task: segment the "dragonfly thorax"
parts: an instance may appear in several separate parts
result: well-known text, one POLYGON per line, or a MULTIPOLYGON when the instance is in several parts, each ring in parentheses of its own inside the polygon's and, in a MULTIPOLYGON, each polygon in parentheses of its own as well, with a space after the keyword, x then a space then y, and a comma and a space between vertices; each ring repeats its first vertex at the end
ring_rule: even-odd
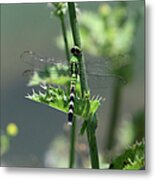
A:
POLYGON ((70 63, 78 63, 79 62, 77 58, 78 57, 72 56, 70 60, 70 63))

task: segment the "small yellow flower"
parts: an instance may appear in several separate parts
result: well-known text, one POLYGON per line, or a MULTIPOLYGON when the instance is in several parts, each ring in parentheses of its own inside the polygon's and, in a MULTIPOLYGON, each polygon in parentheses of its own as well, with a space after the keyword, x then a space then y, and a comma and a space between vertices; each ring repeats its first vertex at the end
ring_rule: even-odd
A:
POLYGON ((9 123, 6 128, 6 131, 9 136, 16 136, 18 133, 18 128, 16 124, 14 123, 9 123))

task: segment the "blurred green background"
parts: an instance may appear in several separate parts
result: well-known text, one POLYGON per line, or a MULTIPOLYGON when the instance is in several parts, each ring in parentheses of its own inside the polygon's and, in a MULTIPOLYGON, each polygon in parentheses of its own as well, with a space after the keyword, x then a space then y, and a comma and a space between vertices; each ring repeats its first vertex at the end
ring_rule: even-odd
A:
MULTIPOLYGON (((24 70, 30 68, 20 60, 20 54, 25 50, 32 50, 46 56, 53 57, 56 59, 65 59, 65 53, 57 47, 58 36, 61 34, 61 30, 59 21, 56 17, 50 18, 50 11, 46 3, 36 4, 2 4, 1 7, 1 133, 5 135, 5 130, 9 122, 14 122, 17 126, 19 130, 17 136, 9 140, 9 149, 2 155, 1 162, 1 166, 17 166, 40 167, 67 167, 66 162, 68 154, 67 150, 69 145, 68 136, 68 128, 64 124, 66 121, 66 115, 48 107, 28 100, 23 97, 32 89, 26 86, 27 81, 22 74, 24 70)), ((127 2, 128 13, 140 13, 135 32, 133 45, 134 53, 132 80, 123 87, 121 101, 120 111, 118 117, 117 130, 114 136, 114 145, 108 145, 108 135, 110 124, 109 118, 112 100, 112 88, 104 90, 101 86, 103 84, 99 81, 93 86, 100 87, 102 91, 98 90, 101 95, 106 97, 106 100, 99 110, 99 116, 100 118, 97 133, 99 150, 101 158, 104 162, 105 153, 108 159, 112 151, 119 152, 136 140, 140 140, 144 135, 144 53, 144 1, 127 2)), ((81 153, 77 167, 87 167, 87 146, 84 139, 80 139, 79 146, 76 147, 77 154, 81 153)), ((88 11, 97 14, 103 5, 103 2, 83 2, 78 3, 81 13, 88 11)), ((95 60, 100 59, 94 54, 90 54, 88 46, 84 47, 86 53, 86 57, 95 60)), ((105 2, 112 8, 118 6, 118 2, 105 2)), ((92 21, 92 27, 96 25, 92 21)), ((90 47, 93 47, 93 44, 89 43, 90 47)), ((96 34, 97 37, 102 35, 96 34)), ((88 44, 85 41, 83 43, 88 44)))

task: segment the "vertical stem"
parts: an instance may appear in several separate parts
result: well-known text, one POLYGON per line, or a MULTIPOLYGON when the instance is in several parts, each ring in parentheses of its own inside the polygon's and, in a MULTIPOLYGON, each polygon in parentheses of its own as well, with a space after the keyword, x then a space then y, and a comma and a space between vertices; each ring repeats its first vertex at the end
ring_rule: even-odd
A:
MULTIPOLYGON (((89 145, 89 149, 91 162, 92 168, 99 169, 99 164, 98 151, 97 147, 95 131, 96 127, 94 127, 94 123, 93 118, 88 120, 89 124, 87 127, 87 136, 89 145)), ((71 2, 68 2, 69 13, 71 29, 72 29, 72 34, 74 42, 75 45, 81 48, 81 44, 79 30, 76 14, 75 7, 75 3, 71 2)), ((86 71, 84 59, 84 58, 83 54, 81 57, 79 57, 80 76, 80 80, 81 86, 82 97, 84 97, 84 93, 88 91, 88 85, 86 75, 86 71)), ((95 117, 96 119, 96 114, 95 117)))
MULTIPOLYGON (((75 45, 81 48, 81 44, 79 30, 76 14, 75 8, 75 4, 73 2, 69 2, 68 5, 69 9, 70 25, 71 23, 72 34, 74 42, 75 45)), ((84 98, 84 92, 88 90, 88 85, 86 77, 86 69, 85 64, 84 57, 83 55, 79 57, 80 74, 81 88, 82 95, 84 98)))
POLYGON ((76 136, 76 119, 74 115, 73 119, 72 128, 71 126, 70 140, 70 152, 69 157, 70 155, 69 160, 69 168, 73 168, 74 164, 75 154, 75 144, 76 138, 75 140, 76 136))
MULTIPOLYGON (((72 168, 74 166, 75 150, 75 146, 76 130, 76 118, 74 115, 73 119, 73 123, 71 127, 70 138, 70 147, 69 162, 69 168, 72 168)), ((69 65, 70 62, 70 52, 68 44, 67 33, 66 26, 64 18, 64 14, 62 12, 60 16, 59 16, 60 18, 62 31, 64 43, 65 44, 66 58, 68 62, 69 65)))
POLYGON ((97 143, 96 139, 95 132, 97 126, 97 122, 96 113, 93 118, 89 121, 88 122, 87 135, 89 146, 90 152, 91 164, 93 169, 99 169, 99 159, 98 154, 97 143))
POLYGON ((79 29, 77 20, 75 7, 75 3, 71 2, 68 3, 69 11, 69 15, 71 23, 70 25, 71 25, 72 32, 73 36, 74 44, 79 47, 81 47, 81 43, 80 38, 79 29))
POLYGON ((66 58, 69 64, 70 57, 70 54, 68 44, 67 36, 66 25, 64 19, 64 14, 61 14, 60 17, 61 25, 63 36, 65 47, 66 54, 66 58))
POLYGON ((115 136, 115 134, 117 126, 118 113, 120 108, 121 100, 121 94, 122 86, 119 86, 117 83, 114 89, 114 96, 111 112, 110 123, 109 132, 108 130, 107 146, 108 149, 111 150, 114 144, 115 136))

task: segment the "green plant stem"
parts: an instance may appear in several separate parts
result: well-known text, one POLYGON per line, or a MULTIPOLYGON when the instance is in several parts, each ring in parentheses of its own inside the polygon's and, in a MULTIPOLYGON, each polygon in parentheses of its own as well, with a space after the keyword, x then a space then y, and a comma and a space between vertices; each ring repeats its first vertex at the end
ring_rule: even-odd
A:
POLYGON ((80 37, 78 24, 76 15, 75 4, 74 2, 69 2, 68 5, 69 11, 69 15, 71 24, 70 24, 71 26, 73 37, 74 44, 79 47, 81 47, 81 42, 80 37))
MULTIPOLYGON (((99 163, 98 152, 96 140, 96 136, 95 133, 96 127, 94 127, 94 123, 93 119, 89 119, 88 121, 87 132, 87 136, 89 147, 90 156, 92 168, 97 169, 99 169, 99 163)), ((75 45, 81 48, 81 44, 79 30, 77 19, 76 15, 75 4, 74 2, 68 2, 69 13, 70 21, 72 32, 73 39, 74 41, 74 45, 75 45)), ((80 79, 81 87, 82 97, 84 97, 86 91, 87 93, 89 89, 86 76, 86 71, 84 59, 84 58, 83 54, 80 58, 79 56, 80 75, 80 79)), ((95 116, 96 118, 96 115, 95 116)))
POLYGON ((96 113, 92 119, 88 121, 87 135, 89 146, 90 152, 91 164, 93 169, 99 169, 99 159, 98 154, 97 143, 95 133, 97 125, 96 122, 97 124, 96 113))
POLYGON ((69 64, 70 57, 70 53, 68 43, 67 37, 67 33, 66 26, 64 18, 64 14, 62 13, 60 16, 61 25, 63 37, 64 43, 65 44, 66 58, 69 64))
MULTIPOLYGON (((71 2, 68 3, 69 10, 69 14, 71 27, 73 39, 74 41, 74 45, 75 45, 81 48, 81 42, 80 37, 78 24, 76 14, 75 7, 75 3, 71 2)), ((81 88, 82 95, 84 98, 84 93, 88 91, 88 85, 86 77, 86 69, 84 60, 84 56, 82 55, 83 56, 79 57, 80 74, 81 88)))
MULTIPOLYGON (((75 154, 75 147, 76 131, 76 118, 74 115, 73 119, 73 123, 71 127, 70 140, 70 147, 69 162, 69 168, 73 168, 74 164, 75 154)), ((62 31, 64 43, 65 45, 66 58, 68 62, 69 65, 70 62, 70 52, 68 44, 67 33, 65 21, 63 12, 60 16, 61 24, 62 31)))
POLYGON ((72 128, 71 126, 70 140, 70 152, 69 157, 70 155, 69 160, 69 168, 73 168, 74 164, 75 154, 75 148, 76 134, 76 119, 74 115, 73 119, 72 128))
POLYGON ((115 137, 117 126, 118 115, 121 103, 121 96, 122 86, 121 86, 117 84, 116 85, 114 89, 114 95, 112 107, 111 111, 110 124, 108 134, 107 143, 107 147, 110 151, 113 148, 115 137))

